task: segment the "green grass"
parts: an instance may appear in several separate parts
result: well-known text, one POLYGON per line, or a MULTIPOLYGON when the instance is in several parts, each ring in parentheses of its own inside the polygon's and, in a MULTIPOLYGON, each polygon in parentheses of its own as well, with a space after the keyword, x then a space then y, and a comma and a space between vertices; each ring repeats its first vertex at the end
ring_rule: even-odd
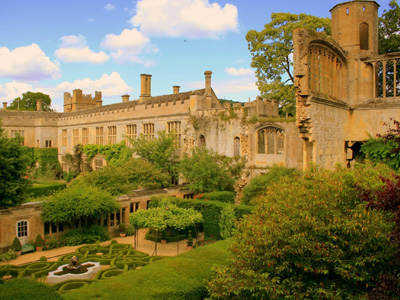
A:
POLYGON ((27 193, 31 195, 31 197, 36 198, 43 196, 48 195, 53 192, 56 191, 63 189, 66 187, 66 183, 62 181, 49 181, 37 182, 36 180, 36 182, 32 184, 32 186, 27 189, 27 193))
POLYGON ((0 299, 15 300, 58 300, 58 299, 62 300, 62 298, 53 287, 32 280, 22 279, 16 279, 5 282, 4 284, 0 284, 0 299))
POLYGON ((212 265, 225 265, 230 255, 228 249, 231 240, 225 240, 204 247, 200 247, 175 257, 166 258, 148 265, 142 269, 129 271, 114 278, 99 281, 83 287, 79 289, 62 294, 63 298, 72 300, 109 299, 122 300, 126 299, 155 300, 176 300, 183 299, 188 300, 203 299, 207 296, 206 287, 206 280, 212 277, 212 265))

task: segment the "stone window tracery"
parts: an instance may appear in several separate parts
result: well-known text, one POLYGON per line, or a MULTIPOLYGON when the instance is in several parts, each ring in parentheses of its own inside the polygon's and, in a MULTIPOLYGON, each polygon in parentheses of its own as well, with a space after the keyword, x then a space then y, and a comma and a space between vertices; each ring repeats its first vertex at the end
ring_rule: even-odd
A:
POLYGON ((104 128, 102 127, 96 127, 96 144, 99 145, 103 145, 103 141, 104 137, 103 138, 104 132, 104 128))
POLYGON ((68 140, 67 134, 67 130, 65 129, 63 130, 62 131, 62 146, 67 146, 68 140))
POLYGON ((87 128, 82 128, 82 144, 83 146, 88 144, 89 142, 89 129, 87 128))
POLYGON ((128 146, 132 146, 132 142, 136 140, 137 134, 137 129, 136 124, 128 124, 130 125, 126 125, 126 136, 125 134, 126 143, 128 146))
POLYGON ((143 133, 145 140, 153 140, 154 138, 154 123, 146 123, 144 124, 143 125, 143 133))
POLYGON ((73 144, 74 146, 79 144, 79 129, 73 129, 73 144))
POLYGON ((283 151, 284 147, 284 133, 283 129, 276 127, 272 126, 268 126, 261 129, 257 131, 257 146, 259 154, 279 154, 283 151))
POLYGON ((174 139, 174 142, 176 147, 180 147, 181 145, 181 123, 182 122, 178 121, 167 122, 167 133, 172 135, 174 139))
POLYGON ((117 129, 116 126, 108 126, 108 135, 107 135, 108 137, 107 144, 115 144, 116 142, 117 129))

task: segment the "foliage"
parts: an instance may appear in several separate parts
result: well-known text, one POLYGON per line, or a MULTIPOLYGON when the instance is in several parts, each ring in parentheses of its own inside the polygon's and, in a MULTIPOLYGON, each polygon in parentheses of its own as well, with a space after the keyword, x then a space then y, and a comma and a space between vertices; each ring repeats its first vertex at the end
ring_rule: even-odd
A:
POLYGON ((174 162, 177 158, 175 154, 176 147, 173 135, 168 134, 164 131, 159 131, 157 134, 157 138, 151 139, 149 140, 146 136, 142 135, 134 141, 132 141, 133 147, 133 151, 139 156, 146 161, 152 164, 162 171, 166 173, 170 173, 174 171, 176 167, 174 162))
POLYGON ((13 241, 12 248, 16 251, 20 251, 22 250, 22 246, 20 240, 19 241, 18 237, 15 237, 13 241))
POLYGON ((24 199, 26 189, 29 185, 29 183, 25 176, 29 162, 27 152, 25 147, 21 146, 23 140, 19 135, 15 138, 8 138, 3 129, 0 121, 0 207, 3 208, 19 205, 24 199))
POLYGON ((62 244, 69 246, 96 243, 96 241, 104 241, 110 239, 110 238, 105 227, 98 225, 93 225, 89 227, 77 228, 73 229, 64 234, 62 238, 62 244))
POLYGON ((400 48, 400 38, 399 34, 400 22, 400 8, 396 0, 392 0, 389 4, 391 9, 384 11, 382 15, 379 19, 379 54, 383 54, 393 52, 398 52, 400 48))
POLYGON ((58 182, 52 181, 50 182, 36 182, 32 184, 32 186, 27 189, 27 194, 31 194, 31 197, 35 198, 48 195, 52 193, 53 192, 61 190, 66 188, 66 184, 63 182, 58 182))
POLYGON ((182 173, 189 181, 188 189, 192 192, 199 193, 215 191, 233 191, 234 189, 235 180, 240 177, 240 175, 245 163, 241 157, 231 158, 217 153, 204 147, 199 148, 194 148, 191 156, 185 156, 180 165, 180 170, 182 173))
POLYGON ((67 300, 88 300, 107 299, 112 300, 129 299, 152 300, 199 300, 207 298, 206 281, 212 276, 212 267, 215 265, 225 265, 229 257, 228 247, 231 240, 225 240, 203 247, 199 247, 191 251, 182 254, 176 257, 165 258, 149 265, 139 271, 127 272, 116 277, 111 280, 101 280, 76 290, 63 294, 63 297, 67 300), (132 282, 136 282, 140 283, 132 286, 132 282))
POLYGON ((262 96, 279 101, 279 107, 281 112, 295 115, 295 95, 294 90, 293 63, 290 56, 293 52, 293 30, 297 28, 303 28, 315 31, 324 31, 330 35, 330 20, 327 18, 320 18, 304 14, 276 13, 272 13, 270 22, 264 25, 264 29, 259 32, 255 30, 251 30, 247 33, 246 38, 252 57, 251 67, 256 68, 256 75, 258 79, 257 84, 262 96))
POLYGON ((231 237, 234 235, 236 226, 235 225, 236 220, 235 215, 235 210, 233 205, 232 204, 225 207, 221 210, 219 221, 220 233, 222 239, 226 239, 231 237))
POLYGON ((259 198, 253 214, 245 217, 239 225, 237 236, 231 249, 234 258, 229 266, 216 269, 215 276, 208 286, 213 299, 367 299, 367 295, 394 256, 394 248, 387 242, 394 223, 386 221, 390 214, 381 211, 369 210, 357 198, 356 183, 375 191, 378 175, 368 177, 370 166, 359 166, 356 172, 340 168, 335 171, 328 171, 313 167, 300 177, 285 177, 270 187, 264 197, 259 198))
POLYGON ((80 218, 84 218, 92 220, 97 220, 102 217, 114 212, 118 209, 118 204, 112 195, 105 191, 92 186, 85 186, 75 185, 69 187, 46 198, 42 206, 42 222, 63 223, 68 223, 70 228, 74 228, 74 222, 80 218))
POLYGON ((44 241, 43 251, 44 250, 50 250, 64 246, 63 241, 60 237, 56 236, 45 236, 44 241))
POLYGON ((51 99, 49 95, 41 93, 42 92, 32 92, 28 91, 28 92, 22 94, 22 98, 20 97, 15 98, 11 104, 7 107, 7 110, 33 111, 37 111, 37 100, 42 100, 42 110, 45 111, 53 111, 50 107, 51 103, 51 99))
POLYGON ((77 185, 92 186, 108 192, 114 195, 119 195, 128 193, 140 186, 151 189, 157 189, 166 187, 170 185, 171 179, 169 175, 162 172, 149 163, 141 159, 135 159, 131 158, 122 165, 120 166, 108 166, 97 171, 96 172, 84 173, 77 177, 71 185, 73 186, 77 185))
POLYGON ((254 198, 267 192, 268 188, 273 182, 277 182, 283 177, 294 177, 298 176, 298 172, 296 169, 284 167, 284 166, 273 165, 268 171, 268 172, 259 176, 253 178, 245 187, 243 191, 243 195, 242 200, 243 203, 247 204, 251 203, 254 198))
POLYGON ((36 237, 35 244, 36 247, 43 247, 44 245, 44 241, 41 235, 39 233, 36 237))
POLYGON ((125 232, 127 237, 128 236, 132 236, 134 235, 136 231, 134 226, 130 224, 126 227, 125 232))
MULTIPOLYGON (((82 171, 90 171, 91 169, 90 163, 86 162, 87 163, 83 163, 83 161, 82 156, 84 152, 83 149, 84 149, 82 145, 78 144, 74 146, 73 150, 73 154, 68 153, 63 156, 63 161, 67 164, 69 171, 70 172, 64 172, 63 175, 63 179, 68 182, 69 182, 74 178, 82 171)), ((99 147, 101 146, 97 145, 95 146, 99 147)), ((90 147, 89 144, 88 147, 90 147)))
POLYGON ((83 146, 82 152, 86 154, 88 161, 91 161, 95 155, 99 154, 103 155, 105 159, 108 163, 108 165, 115 166, 121 166, 129 160, 132 156, 133 150, 126 145, 125 141, 123 141, 117 144, 98 145, 90 144, 83 146))
POLYGON ((31 299, 40 300, 62 300, 62 298, 53 287, 33 280, 23 279, 16 279, 14 280, 10 280, 1 285, 1 298, 9 300, 33 300, 31 299))
POLYGON ((192 232, 193 231, 189 230, 187 238, 187 246, 193 246, 193 237, 192 232))
POLYGON ((10 259, 15 259, 17 256, 17 254, 13 249, 9 249, 7 252, 3 253, 0 254, 0 262, 6 262, 12 260, 10 259))
POLYGON ((368 159, 376 163, 382 162, 386 164, 397 171, 400 167, 400 122, 393 119, 391 119, 394 124, 394 128, 391 128, 390 125, 384 124, 388 127, 388 131, 382 135, 377 135, 377 137, 368 139, 361 147, 361 152, 365 154, 368 159))
POLYGON ((215 192, 200 194, 195 196, 194 198, 196 199, 203 200, 218 201, 222 202, 231 203, 233 204, 235 201, 235 194, 232 192, 226 191, 222 191, 220 192, 215 192))
POLYGON ((384 299, 395 299, 400 293, 400 263, 399 259, 400 255, 400 176, 395 175, 393 179, 381 177, 381 180, 384 185, 382 189, 374 191, 361 189, 360 198, 368 203, 367 208, 393 212, 394 215, 393 220, 395 223, 395 227, 391 235, 391 243, 395 246, 397 254, 395 258, 391 263, 387 265, 385 274, 381 276, 379 285, 371 291, 369 299, 383 300, 384 299))

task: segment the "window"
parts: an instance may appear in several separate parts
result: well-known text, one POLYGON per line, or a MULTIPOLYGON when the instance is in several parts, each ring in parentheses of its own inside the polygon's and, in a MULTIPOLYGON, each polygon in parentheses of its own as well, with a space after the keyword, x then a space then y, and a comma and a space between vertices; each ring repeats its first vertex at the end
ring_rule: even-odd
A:
POLYGON ((82 128, 82 144, 83 146, 89 144, 89 129, 87 128, 82 128))
POLYGON ((51 148, 52 146, 52 140, 46 140, 45 143, 45 147, 47 148, 51 148))
POLYGON ((103 137, 104 131, 103 127, 96 127, 96 144, 99 145, 103 145, 103 137))
POLYGON ((67 130, 65 129, 66 130, 62 130, 62 146, 67 146, 68 141, 67 134, 67 130))
POLYGON ((139 207, 139 202, 133 202, 135 203, 130 203, 130 213, 136 213, 134 212, 138 211, 139 207))
POLYGON ((115 213, 111 213, 113 214, 110 214, 110 227, 114 226, 115 222, 115 213))
POLYGON ((359 27, 360 43, 360 49, 363 50, 368 50, 369 48, 369 31, 368 24, 364 23, 361 23, 359 27))
POLYGON ((103 158, 95 158, 95 169, 96 171, 102 169, 103 167, 103 158))
POLYGON ((28 221, 26 220, 22 220, 17 223, 17 236, 18 238, 23 237, 27 237, 28 235, 28 221))
POLYGON ((63 232, 64 230, 64 225, 62 223, 56 224, 58 223, 50 223, 46 222, 45 224, 44 222, 44 235, 54 234, 56 233, 63 232))
POLYGON ((73 129, 73 144, 74 146, 79 144, 79 129, 73 129))
POLYGON ((257 131, 257 135, 258 153, 261 154, 280 154, 280 151, 284 151, 284 137, 283 130, 279 128, 270 126, 257 131))
POLYGON ((235 137, 234 142, 234 156, 240 156, 240 139, 239 137, 235 137))
POLYGON ((145 140, 150 140, 154 139, 154 123, 145 123, 147 124, 143 124, 143 132, 145 140))
POLYGON ((203 147, 207 146, 206 145, 206 140, 204 135, 200 135, 200 145, 198 146, 203 147))
POLYGON ((180 147, 181 145, 181 122, 179 121, 175 121, 171 122, 168 122, 167 125, 167 133, 172 135, 174 140, 174 143, 176 147, 180 147))
POLYGON ((23 138, 22 143, 23 146, 24 144, 24 130, 11 130, 10 135, 11 138, 15 138, 19 136, 22 138, 23 138))
POLYGON ((108 137, 107 144, 115 144, 116 142, 116 135, 117 131, 116 126, 109 126, 108 129, 108 137))
POLYGON ((137 128, 135 124, 128 124, 130 125, 126 125, 126 133, 125 137, 126 141, 126 145, 131 146, 132 146, 132 142, 136 140, 137 134, 137 128))

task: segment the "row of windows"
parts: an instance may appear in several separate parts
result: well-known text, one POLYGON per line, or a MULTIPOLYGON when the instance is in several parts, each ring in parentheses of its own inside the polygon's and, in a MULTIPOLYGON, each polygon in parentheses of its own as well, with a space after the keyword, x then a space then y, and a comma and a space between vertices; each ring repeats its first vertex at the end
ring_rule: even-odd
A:
MULTIPOLYGON (((105 143, 104 142, 105 133, 107 133, 107 144, 115 144, 117 141, 117 126, 108 126, 105 132, 104 127, 95 127, 95 144, 101 145, 105 143)), ((181 122, 179 121, 167 122, 167 133, 172 134, 175 142, 178 147, 181 145, 181 122)), ((132 145, 132 141, 136 140, 137 136, 137 124, 130 124, 126 125, 125 134, 125 139, 128 145, 132 145)), ((142 132, 146 140, 150 140, 154 139, 155 134, 154 123, 144 123, 142 132)), ((81 144, 85 145, 89 143, 89 128, 81 128, 81 144)), ((80 129, 72 129, 72 140, 74 146, 80 143, 80 129)), ((61 135, 61 142, 62 146, 68 146, 68 133, 67 129, 63 129, 61 135)))

